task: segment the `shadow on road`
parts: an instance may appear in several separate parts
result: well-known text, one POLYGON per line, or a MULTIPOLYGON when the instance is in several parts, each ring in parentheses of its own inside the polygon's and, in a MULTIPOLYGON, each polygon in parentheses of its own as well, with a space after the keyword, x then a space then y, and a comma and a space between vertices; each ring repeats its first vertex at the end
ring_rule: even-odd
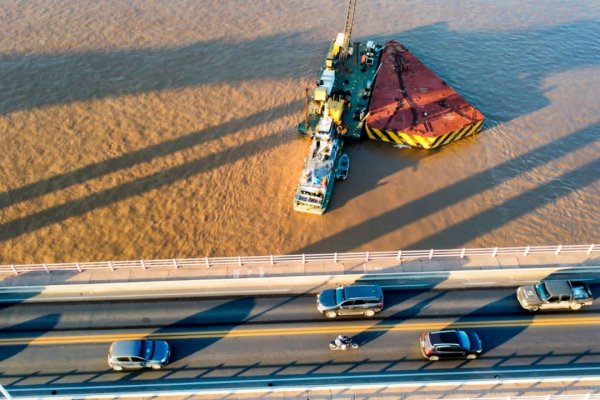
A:
POLYGON ((25 322, 11 326, 10 328, 0 329, 0 336, 4 342, 0 347, 0 362, 5 361, 29 347, 30 343, 48 332, 52 331, 53 327, 58 323, 60 316, 59 314, 48 314, 25 322), (15 332, 27 332, 27 337, 23 339, 23 335, 17 335, 20 337, 17 340, 20 344, 8 345, 5 344, 10 341, 11 333, 15 332), (44 330, 39 329, 40 326, 45 326, 44 330))
MULTIPOLYGON (((445 292, 428 292, 425 298, 414 305, 406 309, 402 309, 396 313, 392 314, 388 319, 392 319, 394 324, 397 324, 407 320, 417 315, 428 305, 444 296, 445 292)), ((384 319, 370 327, 370 328, 354 336, 353 340, 361 346, 365 345, 372 342, 378 338, 389 332, 389 328, 393 327, 387 319, 384 319)), ((416 292, 411 295, 405 294, 405 298, 402 301, 419 294, 424 294, 423 292, 416 292)))

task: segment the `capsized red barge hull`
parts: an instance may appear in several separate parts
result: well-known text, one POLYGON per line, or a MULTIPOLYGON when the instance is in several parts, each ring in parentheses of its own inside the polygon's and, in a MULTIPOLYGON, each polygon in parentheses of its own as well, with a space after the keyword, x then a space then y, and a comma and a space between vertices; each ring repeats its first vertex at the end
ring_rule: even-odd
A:
POLYGON ((436 75, 402 45, 394 41, 389 41, 382 51, 380 68, 374 86, 365 127, 366 133, 370 139, 426 149, 433 149, 463 138, 479 133, 484 119, 483 115, 436 75))

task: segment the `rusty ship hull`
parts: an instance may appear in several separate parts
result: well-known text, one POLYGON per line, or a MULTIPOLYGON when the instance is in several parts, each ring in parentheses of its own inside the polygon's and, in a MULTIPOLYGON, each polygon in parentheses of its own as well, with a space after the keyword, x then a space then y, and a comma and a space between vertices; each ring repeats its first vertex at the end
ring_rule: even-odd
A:
POLYGON ((463 138, 475 135, 480 132, 484 119, 483 114, 470 104, 411 53, 400 43, 390 40, 383 49, 380 61, 380 70, 374 84, 365 126, 365 132, 370 139, 418 148, 434 149, 463 138))

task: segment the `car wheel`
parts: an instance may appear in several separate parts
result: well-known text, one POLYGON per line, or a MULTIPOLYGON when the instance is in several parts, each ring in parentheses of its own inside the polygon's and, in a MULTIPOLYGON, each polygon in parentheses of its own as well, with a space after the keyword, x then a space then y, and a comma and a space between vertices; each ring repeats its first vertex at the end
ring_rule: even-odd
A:
POLYGON ((367 317, 371 317, 375 315, 375 312, 372 310, 369 309, 364 311, 364 315, 367 317))
POLYGON ((474 360, 478 358, 477 354, 468 354, 466 358, 469 360, 474 360))
POLYGON ((439 356, 438 356, 432 355, 434 356, 430 356, 427 358, 431 361, 437 361, 439 360, 439 356))
POLYGON ((113 371, 123 371, 123 367, 121 366, 114 366, 112 367, 113 371))
POLYGON ((151 367, 152 369, 157 370, 161 369, 162 366, 159 364, 152 364, 151 367))
POLYGON ((325 314, 326 317, 331 319, 336 318, 337 314, 335 311, 327 311, 325 314))
POLYGON ((536 312, 540 309, 539 308, 538 306, 533 306, 527 309, 531 312, 536 312))
POLYGON ((579 310, 582 306, 581 304, 577 303, 575 304, 573 304, 569 307, 573 310, 579 310))

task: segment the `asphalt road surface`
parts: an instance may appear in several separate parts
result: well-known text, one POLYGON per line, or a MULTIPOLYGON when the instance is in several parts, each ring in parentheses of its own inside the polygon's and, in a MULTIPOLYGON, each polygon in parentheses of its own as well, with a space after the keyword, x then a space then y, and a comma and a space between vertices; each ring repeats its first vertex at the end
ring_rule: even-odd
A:
MULTIPOLYGON (((247 386, 258 387, 310 384, 449 379, 487 379, 529 376, 575 376, 600 373, 600 312, 598 304, 578 312, 531 314, 519 308, 512 289, 486 290, 386 292, 386 309, 371 320, 342 318, 329 321, 315 311, 314 296, 131 302, 36 304, 18 304, 1 308, 3 326, 0 332, 0 381, 15 395, 44 395, 93 392, 142 390, 152 384, 153 389, 204 389, 247 386), (115 340, 144 337, 167 339, 173 348, 173 362, 160 371, 111 372, 106 362, 108 346, 115 340), (421 356, 417 342, 422 331, 440 329, 450 326, 477 330, 484 344, 484 353, 479 360, 430 362, 421 356), (351 335, 362 347, 350 352, 330 352, 327 343, 339 333, 351 335)), ((595 294, 600 293, 600 287, 591 287, 595 294)))

